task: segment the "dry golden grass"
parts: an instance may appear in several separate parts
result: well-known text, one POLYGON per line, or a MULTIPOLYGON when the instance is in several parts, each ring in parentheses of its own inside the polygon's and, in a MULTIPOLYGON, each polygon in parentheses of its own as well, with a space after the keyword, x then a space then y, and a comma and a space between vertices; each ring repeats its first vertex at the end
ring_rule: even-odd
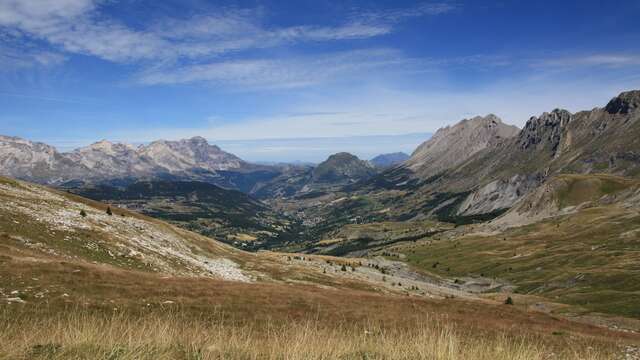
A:
POLYGON ((118 312, 111 314, 98 313, 80 309, 44 317, 29 313, 5 309, 0 321, 0 359, 444 359, 508 360, 565 359, 614 359, 617 347, 596 345, 584 340, 569 340, 561 347, 549 347, 535 335, 525 336, 499 332, 481 333, 453 325, 443 316, 431 316, 396 327, 386 328, 374 323, 345 323, 328 327, 318 320, 294 321, 254 325, 235 323, 222 314, 210 313, 198 316, 178 310, 165 313, 155 313, 142 316, 118 312))
MULTIPOLYGON (((0 216, 0 359, 480 359, 614 359, 622 346, 634 346, 640 343, 640 335, 614 331, 491 301, 470 301, 463 299, 432 299, 382 290, 371 284, 313 272, 284 260, 283 254, 252 254, 239 251, 155 220, 148 220, 149 224, 180 237, 210 256, 230 258, 245 270, 263 276, 252 283, 234 282, 204 277, 180 275, 130 266, 84 250, 83 244, 99 240, 108 245, 111 240, 108 234, 98 240, 94 232, 71 242, 34 219, 14 216, 9 210, 9 216, 0 216), (68 242, 80 246, 64 247, 68 242)), ((319 257, 337 263, 338 259, 319 257)))

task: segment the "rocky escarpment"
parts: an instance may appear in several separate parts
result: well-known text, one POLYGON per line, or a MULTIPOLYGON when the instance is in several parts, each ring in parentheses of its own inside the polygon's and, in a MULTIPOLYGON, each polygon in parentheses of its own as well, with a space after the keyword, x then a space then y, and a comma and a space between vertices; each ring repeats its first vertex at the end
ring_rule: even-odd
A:
POLYGON ((507 209, 514 205, 522 196, 538 186, 541 182, 543 178, 540 174, 531 176, 515 175, 507 179, 501 179, 495 180, 485 185, 473 192, 462 202, 457 211, 457 215, 463 216, 467 216, 493 213, 500 210, 507 209))
POLYGON ((569 112, 565 110, 556 109, 549 113, 544 113, 539 117, 532 117, 526 124, 518 136, 518 146, 520 150, 525 151, 539 152, 544 151, 550 153, 551 157, 555 157, 559 155, 562 149, 568 146, 565 142, 568 136, 566 132, 567 126, 573 119, 573 115, 569 112))
POLYGON ((491 224, 510 227, 529 224, 551 217, 570 214, 585 208, 615 204, 619 206, 627 206, 635 208, 640 204, 640 182, 636 180, 610 175, 601 174, 583 175, 572 174, 555 176, 547 180, 540 186, 531 191, 519 201, 506 213, 492 222, 491 224))
POLYGON ((610 114, 628 114, 637 111, 640 107, 640 90, 635 90, 633 91, 623 92, 617 97, 613 99, 606 105, 605 110, 610 114))

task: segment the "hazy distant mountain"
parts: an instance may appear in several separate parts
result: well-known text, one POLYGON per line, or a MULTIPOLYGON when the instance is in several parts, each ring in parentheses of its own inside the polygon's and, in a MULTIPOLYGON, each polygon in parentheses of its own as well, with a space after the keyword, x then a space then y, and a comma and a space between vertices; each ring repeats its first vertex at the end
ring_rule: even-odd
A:
POLYGON ((377 156, 370 160, 370 163, 379 168, 387 168, 401 163, 409 159, 411 157, 407 154, 402 152, 397 152, 393 153, 383 154, 377 156))
POLYGON ((0 174, 47 184, 60 184, 71 181, 98 181, 125 178, 143 178, 159 176, 169 176, 199 179, 214 178, 217 171, 235 171, 254 170, 260 167, 245 162, 233 154, 222 151, 219 147, 209 144, 204 138, 198 137, 176 141, 155 141, 148 145, 136 147, 126 144, 114 143, 104 140, 68 153, 60 153, 53 147, 40 143, 35 143, 20 138, 0 136, 0 174))
POLYGON ((353 182, 367 178, 377 173, 373 166, 366 161, 362 160, 350 153, 342 152, 328 156, 328 159, 321 163, 313 170, 312 177, 313 181, 321 183, 334 182, 353 182))
POLYGON ((262 199, 270 199, 287 198, 296 196, 313 194, 320 195, 330 191, 336 190, 344 186, 369 178, 378 172, 368 161, 362 160, 351 154, 342 152, 329 156, 326 160, 315 166, 288 166, 282 169, 282 173, 270 181, 259 184, 251 193, 255 196, 262 199))

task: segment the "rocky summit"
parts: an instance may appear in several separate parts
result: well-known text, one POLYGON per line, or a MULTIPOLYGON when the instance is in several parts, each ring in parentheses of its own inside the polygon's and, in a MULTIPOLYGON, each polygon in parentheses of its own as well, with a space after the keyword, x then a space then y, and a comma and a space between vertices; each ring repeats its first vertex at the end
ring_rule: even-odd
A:
POLYGON ((505 124, 496 116, 491 114, 484 117, 475 117, 471 119, 465 119, 454 125, 439 129, 432 138, 420 145, 406 162, 406 166, 413 171, 417 172, 424 176, 432 176, 442 171, 459 165, 475 154, 487 148, 495 146, 498 142, 516 136, 519 130, 517 127, 505 124))
POLYGON ((394 152, 396 153, 382 154, 377 156, 371 159, 370 163, 374 165, 375 167, 385 169, 383 168, 388 168, 402 163, 410 158, 408 154, 401 152, 394 152))
POLYGON ((341 180, 352 182, 367 178, 375 173, 375 168, 366 161, 364 161, 349 153, 342 152, 328 156, 328 159, 321 163, 313 170, 312 177, 314 182, 333 182, 341 180))

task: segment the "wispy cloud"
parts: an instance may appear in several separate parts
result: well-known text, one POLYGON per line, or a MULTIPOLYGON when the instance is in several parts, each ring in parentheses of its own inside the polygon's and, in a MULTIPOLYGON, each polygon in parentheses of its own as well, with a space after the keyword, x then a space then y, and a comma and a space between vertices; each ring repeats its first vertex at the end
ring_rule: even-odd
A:
POLYGON ((551 58, 541 59, 532 61, 532 65, 538 67, 565 68, 594 67, 592 66, 617 67, 640 66, 640 54, 636 53, 598 53, 600 54, 567 55, 563 55, 551 58))
POLYGON ((46 67, 58 65, 62 63, 66 60, 65 56, 61 54, 44 50, 28 49, 18 49, 14 47, 0 45, 0 67, 5 70, 13 70, 23 68, 31 68, 35 66, 42 66, 46 67))
POLYGON ((404 57, 400 52, 390 49, 370 49, 340 52, 318 56, 307 56, 285 59, 266 59, 225 61, 199 65, 176 67, 162 67, 142 73, 137 79, 139 83, 148 85, 204 82, 251 88, 293 88, 328 82, 360 75, 375 69, 392 68, 402 69, 408 71, 413 60, 404 57))
POLYGON ((100 0, 60 0, 52 1, 30 0, 0 0, 0 26, 6 31, 17 31, 19 35, 45 41, 67 52, 95 56, 109 61, 126 62, 151 60, 156 61, 165 61, 183 58, 195 60, 201 60, 229 52, 257 48, 271 47, 290 43, 314 41, 330 41, 367 38, 383 35, 392 31, 395 24, 405 18, 441 14, 454 8, 446 4, 425 4, 412 9, 393 10, 381 12, 369 12, 343 19, 342 23, 332 26, 303 25, 288 27, 267 27, 262 23, 263 13, 258 9, 247 9, 229 8, 221 9, 214 14, 208 14, 187 18, 170 18, 147 25, 142 29, 135 29, 105 16, 101 11, 100 0))

